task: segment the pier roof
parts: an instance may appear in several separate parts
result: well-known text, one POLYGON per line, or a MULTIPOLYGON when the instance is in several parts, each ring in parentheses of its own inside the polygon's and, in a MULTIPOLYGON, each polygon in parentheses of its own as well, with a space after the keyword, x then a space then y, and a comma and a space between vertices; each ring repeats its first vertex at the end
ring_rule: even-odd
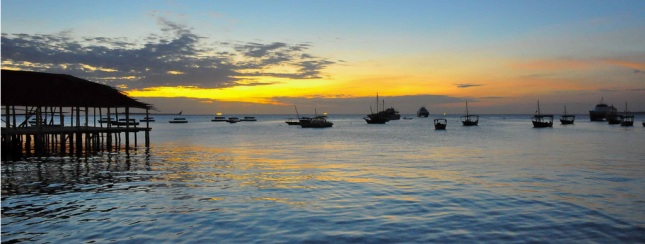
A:
POLYGON ((72 76, 71 75, 24 71, 1 70, 2 81, 1 86, 1 102, 3 106, 39 106, 62 107, 125 107, 149 109, 153 107, 149 104, 140 102, 128 96, 124 93, 112 87, 72 76))

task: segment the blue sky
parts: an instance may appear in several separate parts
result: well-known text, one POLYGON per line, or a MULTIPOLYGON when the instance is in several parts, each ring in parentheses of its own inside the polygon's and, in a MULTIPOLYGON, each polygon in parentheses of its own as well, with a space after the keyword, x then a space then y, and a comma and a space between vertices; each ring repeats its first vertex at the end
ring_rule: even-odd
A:
MULTIPOLYGON (((65 36, 77 40, 85 48, 95 44, 83 43, 82 38, 109 37, 131 44, 126 47, 110 47, 113 52, 141 49, 153 33, 169 40, 181 36, 161 29, 180 25, 182 31, 195 36, 194 47, 205 48, 197 55, 203 57, 218 52, 237 52, 237 62, 251 48, 268 48, 277 42, 284 48, 307 45, 300 55, 315 58, 316 66, 311 63, 276 63, 272 66, 263 66, 262 79, 238 78, 248 64, 236 66, 236 76, 212 81, 217 84, 234 81, 244 85, 261 84, 286 97, 297 96, 302 98, 316 96, 313 92, 328 92, 330 96, 365 96, 359 91, 368 89, 375 76, 386 77, 392 81, 377 84, 400 87, 392 96, 425 95, 420 84, 428 80, 427 95, 475 98, 482 93, 492 96, 510 98, 530 95, 528 91, 521 93, 509 91, 524 89, 524 83, 541 84, 551 90, 552 97, 563 90, 581 92, 585 86, 598 91, 614 91, 609 97, 634 97, 635 103, 644 102, 635 91, 643 87, 641 71, 645 60, 645 1, 68 1, 3 1, 2 7, 3 54, 3 66, 15 69, 35 69, 26 65, 40 62, 37 54, 29 59, 17 59, 8 41, 17 34, 65 36), (288 84, 298 90, 307 84, 319 84, 309 95, 273 85, 288 84), (304 76, 302 68, 307 65, 318 75, 304 76), (286 73, 301 68, 300 74, 275 74, 276 69, 286 73), (460 90, 454 84, 481 84, 460 90), (527 82, 517 77, 534 77, 527 82), (508 87, 508 92, 491 95, 508 87), (334 84, 335 90, 322 88, 334 84), (294 77, 308 77, 296 81, 294 77), (289 80, 277 79, 289 76, 289 80)), ((58 62, 39 65, 38 71, 66 72, 89 79, 98 77, 94 69, 115 70, 93 61, 91 72, 58 62)), ((179 75, 175 74, 160 78, 173 87, 172 79, 177 79, 176 86, 190 84, 191 70, 179 75)), ((482 101, 481 106, 509 106, 519 101, 499 99, 496 103, 482 101)), ((106 80, 110 85, 143 88, 135 83, 137 78, 129 83, 118 83, 124 79, 106 80)), ((528 106, 534 102, 531 97, 521 102, 528 106)), ((251 94, 235 91, 246 96, 259 96, 257 92, 251 94)), ((206 95, 199 95, 195 99, 207 99, 206 95)), ((217 96, 231 96, 214 91, 217 96)), ((552 98, 565 103, 565 98, 552 98)), ((114 76, 114 71, 103 76, 114 76)), ((133 77, 124 73, 122 77, 133 77)))

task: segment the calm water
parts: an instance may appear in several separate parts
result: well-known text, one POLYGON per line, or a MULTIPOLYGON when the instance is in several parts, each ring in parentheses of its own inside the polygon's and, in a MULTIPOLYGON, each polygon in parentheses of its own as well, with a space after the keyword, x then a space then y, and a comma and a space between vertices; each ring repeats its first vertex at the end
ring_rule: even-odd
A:
POLYGON ((257 243, 311 242, 315 243, 380 242, 494 243, 499 242, 602 243, 645 243, 645 128, 640 124, 643 117, 637 117, 638 124, 629 128, 588 121, 588 116, 579 116, 575 124, 544 129, 533 129, 528 115, 482 116, 479 127, 461 127, 457 117, 447 116, 449 123, 446 131, 434 131, 431 119, 417 118, 391 122, 385 125, 367 125, 359 115, 329 116, 335 127, 326 129, 305 129, 284 124, 285 116, 257 116, 259 121, 234 124, 211 122, 208 116, 186 116, 189 124, 168 124, 172 117, 157 116, 153 128, 151 149, 139 148, 135 151, 105 154, 90 158, 33 158, 21 162, 2 162, 2 241, 25 241, 63 243, 119 242, 220 243, 226 242, 257 243))

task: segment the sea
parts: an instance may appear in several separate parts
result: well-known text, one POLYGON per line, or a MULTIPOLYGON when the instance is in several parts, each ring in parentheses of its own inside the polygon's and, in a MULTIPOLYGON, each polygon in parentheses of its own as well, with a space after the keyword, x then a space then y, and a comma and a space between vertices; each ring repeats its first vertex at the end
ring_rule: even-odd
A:
POLYGON ((552 128, 533 128, 529 115, 482 115, 478 126, 462 127, 458 115, 433 115, 429 117, 395 121, 382 125, 367 125, 360 115, 327 115, 334 127, 320 129, 289 126, 285 122, 291 115, 237 115, 256 117, 258 121, 233 124, 209 121, 215 116, 188 116, 186 124, 171 124, 172 116, 157 116, 151 127, 151 147, 144 147, 141 132, 137 146, 128 151, 105 152, 87 157, 44 157, 2 162, 2 208, 1 227, 2 243, 398 243, 645 243, 645 138, 644 115, 637 115, 635 126, 629 127, 589 121, 588 115, 578 115, 574 125, 561 125, 557 120, 552 128), (434 130, 433 118, 448 118, 447 130, 434 130))

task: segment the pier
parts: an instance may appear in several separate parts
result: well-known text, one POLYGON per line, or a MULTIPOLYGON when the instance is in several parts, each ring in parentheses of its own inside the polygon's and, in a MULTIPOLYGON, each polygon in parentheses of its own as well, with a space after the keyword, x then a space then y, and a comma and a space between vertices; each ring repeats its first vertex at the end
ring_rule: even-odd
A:
POLYGON ((68 75, 35 72, 2 70, 2 94, 1 101, 4 125, 1 129, 2 143, 2 160, 10 160, 33 156, 87 156, 100 152, 119 151, 123 146, 126 151, 138 146, 137 132, 144 132, 144 146, 150 147, 149 134, 151 130, 147 121, 142 127, 129 123, 109 123, 119 122, 119 116, 126 121, 130 121, 130 108, 145 109, 146 113, 153 108, 150 104, 142 103, 111 87, 68 75), (97 122, 97 115, 100 120, 104 116, 114 119, 105 123, 97 122))

